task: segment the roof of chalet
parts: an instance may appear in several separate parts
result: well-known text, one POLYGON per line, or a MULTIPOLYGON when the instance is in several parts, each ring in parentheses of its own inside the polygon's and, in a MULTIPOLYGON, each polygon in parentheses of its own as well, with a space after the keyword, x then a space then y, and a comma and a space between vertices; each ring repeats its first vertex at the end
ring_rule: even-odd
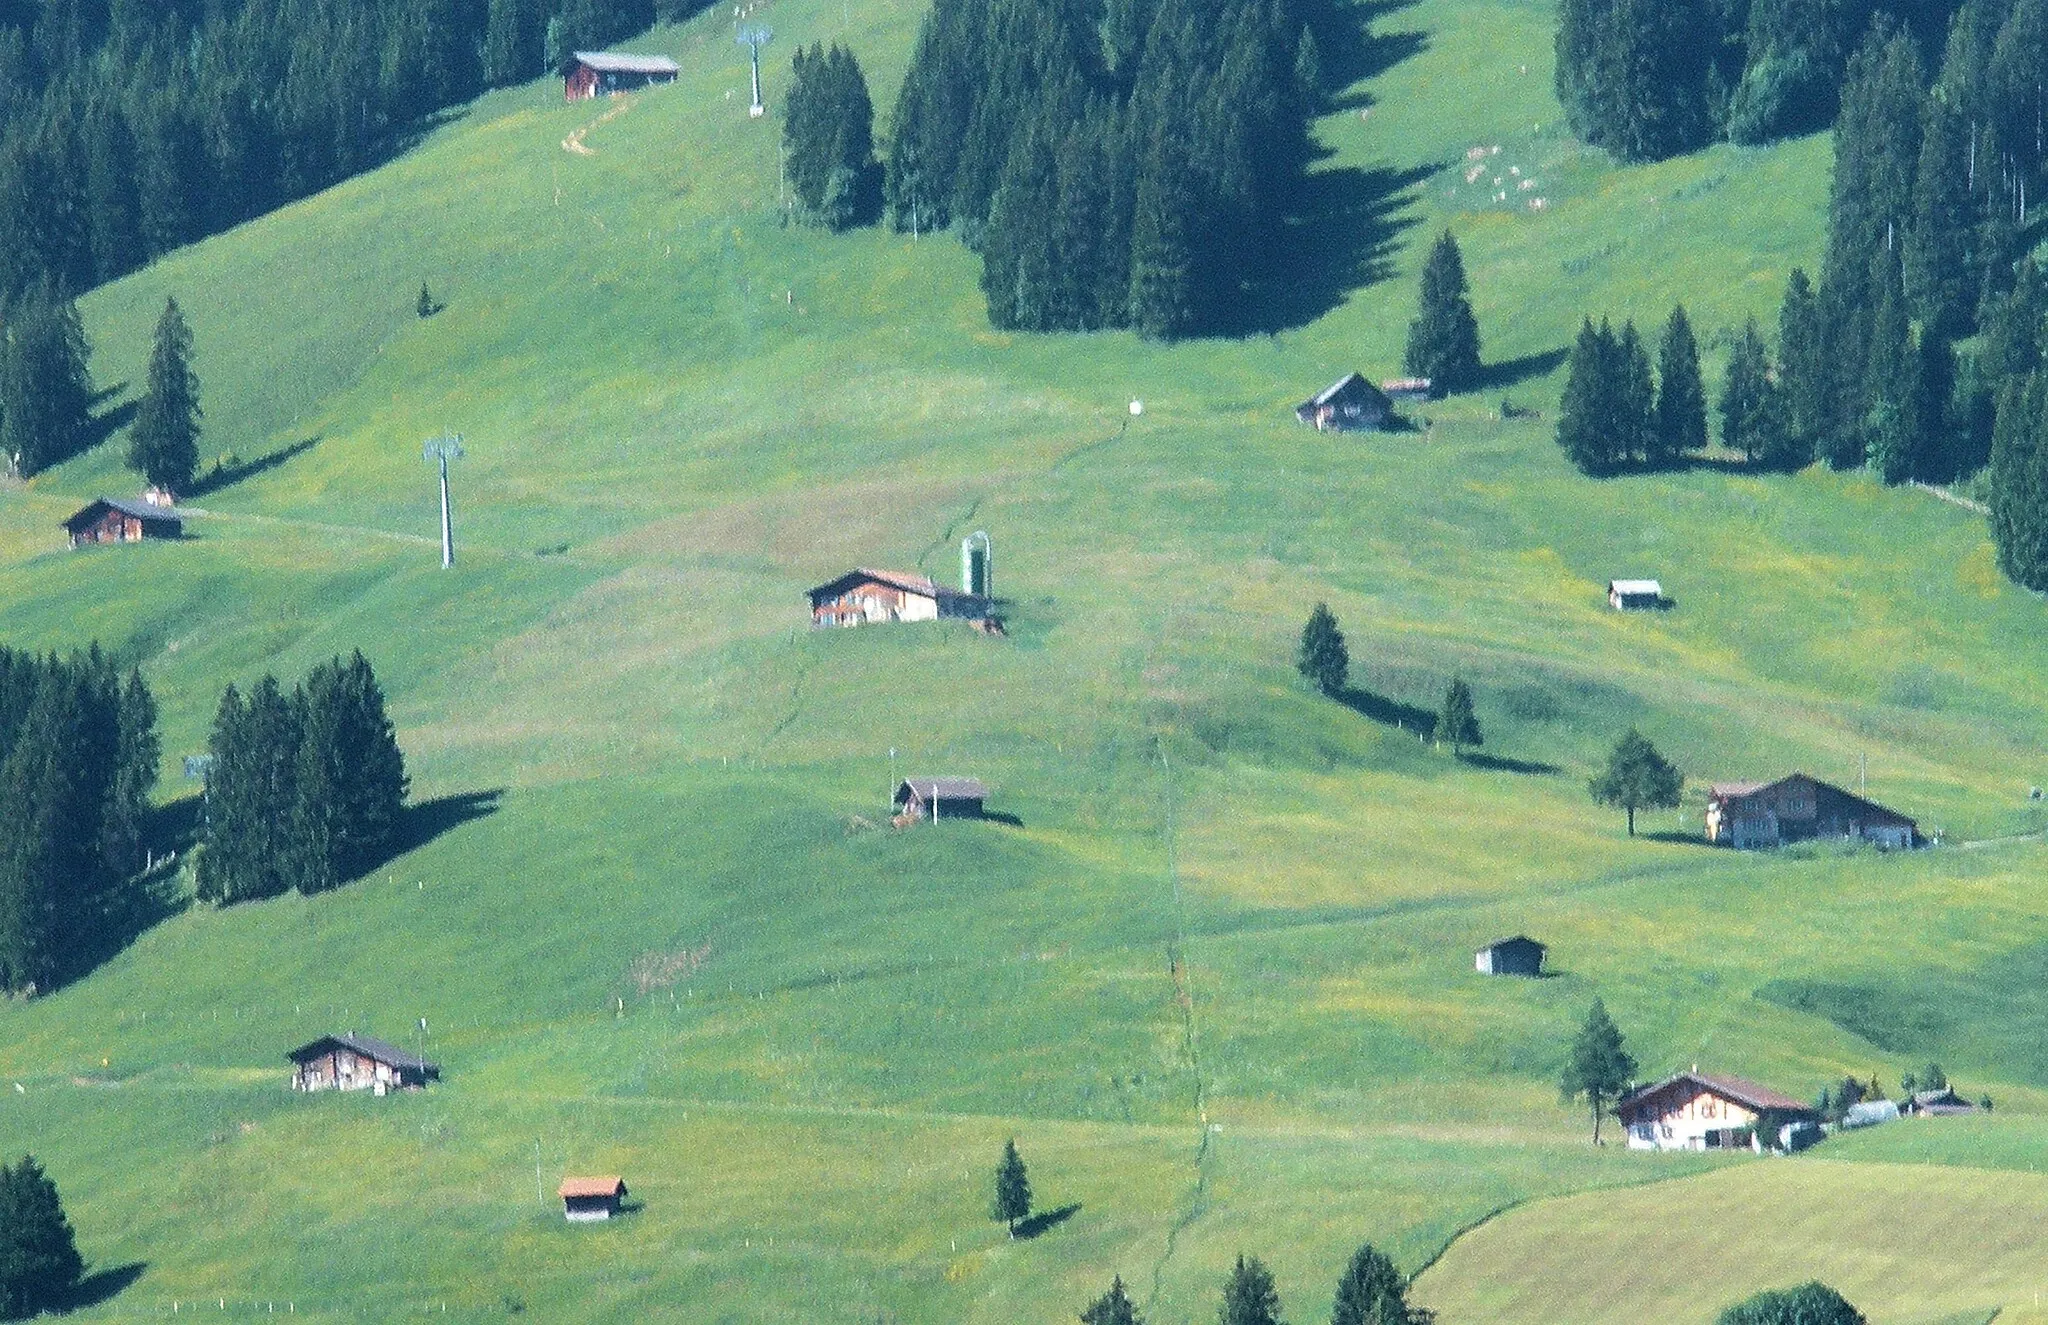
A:
POLYGON ((896 793, 900 799, 906 787, 921 800, 944 799, 987 799, 987 788, 979 779, 963 777, 912 777, 903 779, 896 793))
POLYGON ((291 1052, 287 1056, 292 1062, 303 1063, 319 1056, 333 1046, 349 1049, 361 1056, 398 1068, 438 1076, 440 1069, 437 1065, 387 1043, 370 1037, 350 1033, 323 1036, 291 1052))
POLYGON ((1646 595, 1662 598, 1661 583, 1654 579, 1616 579, 1609 582, 1610 593, 1617 593, 1624 596, 1646 595))
POLYGON ((1956 1093, 1952 1087, 1946 1087, 1941 1089, 1917 1091, 1912 1095, 1911 1102, 1915 1108, 1926 1108, 1932 1106, 1943 1106, 1957 1108, 1961 1110, 1974 1111, 1976 1106, 1956 1093))
POLYGON ((924 575, 863 567, 858 568, 806 592, 813 600, 834 595, 849 585, 862 580, 872 580, 913 595, 938 600, 980 599, 981 595, 975 595, 937 583, 924 575))
POLYGON ((1681 1082, 1689 1082, 1708 1092, 1758 1111, 1812 1113, 1810 1105, 1768 1087, 1740 1078, 1699 1072, 1695 1070, 1677 1073, 1663 1080, 1629 1093, 1614 1105, 1617 1114, 1623 1109, 1681 1082))
POLYGON ((152 521, 182 522, 188 513, 177 508, 155 505, 141 499, 114 498, 101 495, 61 523, 68 528, 84 525, 97 517, 97 511, 101 508, 113 510, 135 518, 152 521))
POLYGON ((1795 770, 1782 778, 1766 782, 1742 781, 1710 784, 1710 799, 1719 800, 1743 799, 1795 779, 1801 779, 1827 789, 1834 794, 1902 824, 1913 825, 1916 821, 1896 811, 1830 783, 1795 770))
POLYGON ((1539 949, 1547 949, 1547 945, 1526 935, 1519 934, 1497 939, 1482 945, 1475 951, 1487 951, 1501 948, 1511 944, 1521 943, 1532 944, 1539 949))
POLYGON ((1385 399, 1385 393, 1359 373, 1355 371, 1347 374, 1298 407, 1304 410, 1326 405, 1342 393, 1355 387, 1362 388, 1370 395, 1385 399))
POLYGON ((626 1193, 626 1185, 622 1177, 614 1175, 585 1177, 566 1177, 558 1189, 558 1195, 564 1199, 617 1197, 626 1193))
POLYGON ((620 52, 579 52, 574 55, 575 61, 598 72, 661 74, 676 74, 680 71, 677 62, 666 57, 642 55, 620 52))

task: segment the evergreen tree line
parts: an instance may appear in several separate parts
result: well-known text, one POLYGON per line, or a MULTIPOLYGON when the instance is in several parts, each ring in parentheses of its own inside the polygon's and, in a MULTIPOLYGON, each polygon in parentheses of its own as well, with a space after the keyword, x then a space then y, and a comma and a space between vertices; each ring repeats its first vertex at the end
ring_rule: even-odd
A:
POLYGON ((91 407, 94 393, 88 365, 90 349, 74 304, 45 276, 11 298, 0 297, 0 469, 25 478, 84 449, 93 439, 91 407))
POLYGON ((1247 287, 1260 276, 1309 157, 1309 120, 1321 100, 1317 28, 1334 14, 1330 0, 937 0, 925 19, 894 114, 884 199, 893 226, 911 232, 954 226, 983 259, 982 285, 992 323, 1005 329, 1076 330, 1130 326, 1156 338, 1177 338, 1228 327, 1247 287))
MULTIPOLYGON (((1339 1279, 1330 1325, 1433 1325, 1435 1312, 1406 1301, 1407 1282, 1383 1253, 1367 1243, 1357 1250, 1339 1279)), ((1217 1318, 1220 1325, 1282 1325, 1282 1305, 1273 1276, 1260 1259, 1239 1255, 1226 1279, 1217 1318)), ((1143 1318, 1118 1275, 1108 1290, 1079 1314, 1082 1325, 1143 1325, 1143 1318)))
POLYGON ((1739 143, 1761 143, 1826 127, 1837 112, 1850 54, 1872 26, 1904 28, 1923 51, 1939 51, 1956 0, 1561 0, 1555 40, 1555 86, 1575 134, 1627 160, 1653 160, 1692 150, 1723 137, 1739 143))
POLYGON ((538 77, 579 47, 599 46, 702 7, 704 0, 0 0, 0 307, 43 283, 72 294, 135 269, 162 253, 302 197, 378 162, 429 116, 493 87, 538 77))
POLYGON ((74 1234, 55 1186, 32 1156, 24 1156, 15 1165, 0 1164, 0 1320, 24 1319, 67 1308, 85 1267, 76 1247, 74 1234))
POLYGON ((785 99, 785 171, 798 216, 807 221, 839 231, 876 220, 880 212, 882 173, 874 154, 872 101, 862 69, 852 53, 835 43, 828 52, 815 43, 808 52, 799 49, 794 58, 791 83, 785 99))
POLYGON ((197 889, 200 899, 227 905, 296 891, 307 894, 328 890, 363 873, 390 854, 400 830, 408 779, 380 686, 363 654, 320 664, 287 695, 273 676, 263 676, 245 696, 232 684, 223 695, 210 739, 203 850, 198 860, 197 889))
POLYGON ((10 993, 45 991, 78 973, 117 942, 122 918, 132 910, 132 885, 147 863, 146 833, 160 756, 154 700, 136 671, 123 674, 96 646, 68 658, 0 649, 0 804, 7 808, 0 816, 0 989, 10 993))
POLYGON ((1650 357, 1632 320, 1625 321, 1618 335, 1605 317, 1597 326, 1586 318, 1569 354, 1567 383, 1560 401, 1557 440, 1573 463, 1587 474, 1607 474, 1630 468, 1664 468, 1706 445, 1706 406, 1696 340, 1682 305, 1673 309, 1661 336, 1658 354, 1660 373, 1653 373, 1650 357))

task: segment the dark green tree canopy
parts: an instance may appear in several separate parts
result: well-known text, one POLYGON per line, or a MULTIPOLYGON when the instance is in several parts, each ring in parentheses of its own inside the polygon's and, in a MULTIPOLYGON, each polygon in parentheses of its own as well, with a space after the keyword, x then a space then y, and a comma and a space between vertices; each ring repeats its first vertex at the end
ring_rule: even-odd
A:
POLYGON ((1479 331, 1471 305, 1461 251, 1448 229, 1436 239, 1422 271, 1417 318, 1410 323, 1404 357, 1405 372, 1430 379, 1433 395, 1442 396, 1474 386, 1481 369, 1479 331))
POLYGON ((1696 340, 1683 305, 1674 306, 1659 342, 1658 385, 1652 430, 1656 448, 1650 460, 1653 465, 1665 465, 1706 447, 1706 401, 1696 340))
POLYGON ((75 305, 43 280, 10 302, 0 298, 0 470, 12 469, 27 478, 80 452, 90 436, 92 384, 88 369, 89 348, 75 305))
POLYGON ((1627 810, 1629 835, 1634 836, 1636 810, 1647 808, 1673 808, 1678 804, 1684 777, 1632 726, 1615 746, 1603 771, 1590 782, 1589 789, 1594 799, 1602 804, 1627 810))
POLYGON ((1345 639, 1326 603, 1318 602, 1303 629, 1297 656, 1297 670, 1306 678, 1315 683, 1324 694, 1334 696, 1342 693, 1348 681, 1349 654, 1345 639))
POLYGON ((791 83, 785 99, 784 147, 787 176, 799 218, 839 231, 876 219, 881 205, 881 172, 873 151, 873 106, 864 73, 852 52, 836 43, 828 50, 815 43, 808 52, 800 48, 794 57, 791 83))
POLYGON ((1113 1278, 1112 1286, 1079 1315, 1082 1325, 1143 1325, 1142 1319, 1131 1300, 1119 1275, 1113 1278))
POLYGON ((1741 452, 1752 463, 1773 455, 1783 458, 1788 450, 1784 413, 1777 384, 1772 381, 1769 351, 1752 317, 1732 348, 1720 402, 1722 445, 1741 452))
POLYGON ((1219 1325, 1281 1325, 1281 1305, 1271 1272, 1255 1257, 1248 1258, 1240 1253, 1226 1282, 1219 1317, 1219 1325))
POLYGON ((0 1165, 0 1319, 23 1319, 64 1305, 85 1268, 55 1186, 31 1156, 24 1156, 15 1165, 0 1165))
POLYGON ((1718 1325, 1867 1325, 1865 1317, 1836 1291, 1819 1282, 1811 1282, 1795 1288, 1760 1293, 1724 1311, 1718 1318, 1718 1325))
POLYGON ((1584 1097, 1592 1113, 1592 1140, 1598 1145, 1602 1117, 1609 1103, 1618 1098, 1632 1079, 1638 1065, 1626 1050, 1620 1029, 1612 1022, 1602 1000, 1596 997, 1582 1026, 1571 1043, 1560 1081, 1560 1095, 1567 1103, 1584 1097))
POLYGON ((1019 1221, 1029 1218, 1032 1208, 1032 1193, 1025 1165, 1012 1138, 1006 1141, 995 1172, 993 1196, 990 1211, 991 1219, 1006 1224, 1013 1238, 1019 1221))
POLYGON ((1483 737, 1474 707, 1472 691, 1463 678, 1453 678, 1447 687, 1441 709, 1435 725, 1436 741, 1451 743, 1455 755, 1461 754, 1464 747, 1483 745, 1483 737))
POLYGON ((1387 1257, 1370 1244, 1363 1244, 1354 1254, 1339 1280, 1330 1325, 1378 1325, 1389 1320, 1405 1323, 1407 1318, 1405 1294, 1406 1282, 1387 1257))
POLYGON ((147 388, 130 435, 128 460, 131 467, 141 472, 151 484, 174 491, 188 486, 197 468, 201 412, 198 379, 191 366, 192 335, 174 298, 170 299, 158 322, 148 369, 147 388))

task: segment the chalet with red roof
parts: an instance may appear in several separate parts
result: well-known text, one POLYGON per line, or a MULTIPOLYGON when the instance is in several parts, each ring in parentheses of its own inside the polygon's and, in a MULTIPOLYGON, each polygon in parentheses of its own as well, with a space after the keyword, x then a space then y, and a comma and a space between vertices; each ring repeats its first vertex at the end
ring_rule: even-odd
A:
POLYGON ((1844 838, 1868 841, 1887 849, 1906 849, 1921 843, 1915 821, 1878 804, 1799 772, 1773 782, 1730 782, 1711 785, 1706 816, 1707 840, 1743 849, 1770 847, 1813 838, 1844 838))
POLYGON ((986 620, 995 606, 990 598, 941 585, 924 576, 905 572, 859 568, 808 591, 815 626, 855 626, 875 623, 938 620, 944 618, 986 620))
POLYGON ((593 1222, 611 1219, 620 1214, 629 1190, 622 1177, 611 1175, 590 1177, 568 1177, 559 1185, 558 1194, 564 1203, 565 1219, 571 1222, 593 1222))
POLYGON ((1785 1123, 1812 1119, 1815 1113, 1807 1104, 1767 1087, 1740 1078, 1702 1073, 1694 1069, 1630 1092, 1615 1104, 1615 1114, 1624 1126, 1631 1149, 1719 1149, 1748 1144, 1737 1136, 1748 1128, 1771 1136, 1785 1123))

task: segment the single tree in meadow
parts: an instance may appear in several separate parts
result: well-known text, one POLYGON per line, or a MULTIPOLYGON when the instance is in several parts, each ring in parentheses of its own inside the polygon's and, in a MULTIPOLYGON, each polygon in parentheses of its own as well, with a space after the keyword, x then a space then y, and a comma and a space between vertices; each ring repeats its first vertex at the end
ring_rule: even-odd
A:
POLYGON ((24 1319, 63 1306, 83 1271, 83 1263, 55 1186, 32 1157, 25 1156, 13 1166, 0 1165, 0 1319, 24 1319))
POLYGON ((1435 729, 1435 740, 1453 744, 1454 757, 1461 756, 1463 747, 1483 745, 1483 738, 1474 708, 1472 690, 1462 678, 1454 678, 1448 685, 1435 729))
POLYGON ((1380 1325, 1384 1321, 1405 1322, 1408 1314, 1405 1299, 1405 1281, 1387 1257, 1369 1244, 1364 1244, 1354 1254, 1339 1281, 1330 1325, 1380 1325))
POLYGON ((1834 1289, 1816 1281, 1791 1289, 1762 1292, 1726 1310, 1718 1317, 1717 1325, 1867 1325, 1865 1317, 1834 1289))
POLYGON ((430 318, 440 311, 442 306, 433 298, 427 283, 423 281, 419 290, 416 303, 416 316, 421 319, 430 318))
POLYGON ((1302 631, 1296 666, 1304 677, 1314 682, 1325 695, 1337 696, 1344 690, 1348 677, 1349 655, 1344 637, 1326 603, 1318 602, 1302 631))
POLYGON ((1418 315, 1409 328, 1404 359, 1405 370, 1411 375, 1430 379, 1433 393, 1440 397, 1472 386, 1481 368, 1478 326, 1468 296, 1468 285, 1459 247, 1448 231, 1443 232, 1433 246, 1421 275, 1418 315))
POLYGON ((1118 1274, 1113 1280, 1111 1288, 1079 1314, 1082 1325, 1144 1325, 1118 1274))
POLYGON ((1032 1195, 1025 1165, 1012 1138, 1006 1142, 995 1173, 993 1198, 990 1213, 992 1220, 1006 1223, 1010 1237, 1015 1238, 1017 1224, 1031 1215, 1032 1195))
POLYGON ((1240 1253, 1226 1282, 1219 1318, 1220 1325, 1281 1325, 1281 1306, 1271 1273, 1256 1257, 1248 1258, 1240 1253))
POLYGON ((1653 462, 1668 464, 1689 453, 1704 449, 1707 443, 1705 394, 1696 340, 1682 304, 1674 307, 1660 340, 1658 383, 1652 430, 1655 442, 1653 462))
POLYGON ((1584 1097, 1591 1111, 1593 1144, 1599 1145, 1601 1120, 1609 1103, 1618 1098, 1633 1077, 1637 1064, 1625 1049, 1622 1033, 1610 1018, 1603 1001, 1596 997, 1582 1026, 1572 1042, 1560 1082, 1561 1097, 1567 1104, 1584 1097))
POLYGON ((1626 809, 1629 836, 1635 836, 1635 817, 1639 809, 1677 807, 1683 785, 1683 775, 1661 755, 1639 731, 1631 727, 1611 752, 1605 769, 1589 783, 1589 792, 1598 803, 1626 809))
POLYGON ((130 435, 129 466, 143 473, 151 484, 173 491, 188 486, 198 463, 199 422, 202 414, 198 396, 198 380, 191 367, 192 335, 174 298, 170 299, 160 317, 148 369, 147 388, 130 435))

